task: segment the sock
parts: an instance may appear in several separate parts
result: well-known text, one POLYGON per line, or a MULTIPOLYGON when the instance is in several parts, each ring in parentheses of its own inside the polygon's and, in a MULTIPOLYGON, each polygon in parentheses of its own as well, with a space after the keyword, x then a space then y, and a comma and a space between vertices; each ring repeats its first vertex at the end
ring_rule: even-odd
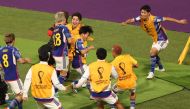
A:
POLYGON ((18 109, 23 109, 22 105, 22 101, 20 102, 18 102, 18 109))
POLYGON ((130 102, 130 107, 135 107, 135 103, 136 104, 134 99, 131 99, 130 102))
POLYGON ((60 74, 58 78, 60 83, 63 84, 65 81, 66 79, 67 78, 61 75, 60 74))
POLYGON ((150 72, 153 72, 154 73, 155 68, 157 59, 156 56, 151 56, 151 67, 150 72))
POLYGON ((110 108, 112 109, 116 109, 116 105, 114 104, 109 104, 110 108))
POLYGON ((13 99, 9 105, 9 109, 15 109, 15 108, 19 103, 15 98, 14 101, 13 99))
POLYGON ((159 69, 163 69, 163 66, 160 61, 160 57, 158 55, 156 56, 157 60, 156 63, 159 67, 159 69))

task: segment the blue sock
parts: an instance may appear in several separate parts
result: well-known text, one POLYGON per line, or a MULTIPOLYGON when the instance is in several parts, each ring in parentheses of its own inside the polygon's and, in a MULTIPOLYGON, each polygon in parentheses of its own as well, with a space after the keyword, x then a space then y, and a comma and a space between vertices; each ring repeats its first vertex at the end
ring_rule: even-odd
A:
POLYGON ((156 64, 158 65, 159 69, 163 69, 163 66, 160 61, 160 58, 157 54, 156 58, 157 58, 156 64))
POLYGON ((134 99, 131 99, 130 102, 130 107, 135 107, 135 103, 136 104, 134 99))
POLYGON ((14 101, 13 99, 9 105, 9 108, 11 109, 15 109, 15 108, 19 103, 15 98, 14 101))
POLYGON ((18 109, 23 109, 22 105, 22 101, 20 102, 18 102, 18 109))
POLYGON ((157 59, 156 56, 151 56, 151 67, 150 71, 154 73, 155 68, 157 59))
POLYGON ((60 74, 58 78, 60 83, 63 84, 65 81, 66 79, 67 78, 61 75, 60 74))

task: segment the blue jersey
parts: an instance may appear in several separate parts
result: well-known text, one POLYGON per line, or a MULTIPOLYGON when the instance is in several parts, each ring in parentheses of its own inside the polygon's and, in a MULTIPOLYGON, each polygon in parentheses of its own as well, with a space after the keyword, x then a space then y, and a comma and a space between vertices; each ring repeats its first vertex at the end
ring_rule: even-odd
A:
POLYGON ((67 27, 63 25, 59 25, 54 28, 53 37, 53 41, 54 45, 53 52, 52 51, 53 56, 59 56, 57 57, 62 56, 67 56, 68 54, 68 46, 67 39, 71 37, 71 36, 67 27))
POLYGON ((12 46, 4 46, 6 47, 2 47, 2 49, 0 51, 0 62, 3 68, 4 72, 5 73, 4 78, 6 81, 11 81, 16 80, 20 77, 19 76, 17 68, 17 64, 16 64, 18 59, 21 58, 21 55, 18 49, 12 46))
POLYGON ((77 40, 75 44, 75 56, 73 57, 72 66, 74 68, 78 68, 82 66, 83 65, 86 58, 85 59, 86 55, 85 57, 86 54, 81 54, 81 50, 85 50, 83 49, 87 48, 87 45, 85 45, 83 40, 80 38, 78 39, 77 40))

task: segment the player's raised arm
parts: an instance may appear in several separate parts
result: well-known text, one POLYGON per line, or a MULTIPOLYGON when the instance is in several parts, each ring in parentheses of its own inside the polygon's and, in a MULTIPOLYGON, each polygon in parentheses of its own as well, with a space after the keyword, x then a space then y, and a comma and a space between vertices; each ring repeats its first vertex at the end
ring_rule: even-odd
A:
POLYGON ((130 24, 135 22, 135 19, 134 18, 130 18, 130 19, 125 20, 127 21, 122 22, 122 25, 130 24))
POLYGON ((187 24, 189 22, 185 19, 181 19, 179 20, 174 18, 168 17, 163 17, 164 19, 164 21, 168 21, 177 23, 182 24, 187 24))

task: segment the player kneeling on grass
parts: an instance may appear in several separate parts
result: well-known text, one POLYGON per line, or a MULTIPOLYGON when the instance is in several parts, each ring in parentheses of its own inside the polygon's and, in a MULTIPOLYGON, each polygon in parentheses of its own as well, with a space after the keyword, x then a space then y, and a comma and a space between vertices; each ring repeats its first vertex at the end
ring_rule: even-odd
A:
POLYGON ((8 107, 10 109, 16 109, 14 108, 18 106, 18 109, 22 109, 22 92, 23 84, 20 78, 19 77, 17 66, 17 62, 22 63, 20 64, 29 63, 32 61, 30 59, 26 58, 22 58, 20 53, 18 49, 14 47, 15 41, 15 35, 12 33, 10 33, 5 35, 4 40, 6 44, 6 46, 1 48, 0 53, 0 67, 3 68, 4 74, 4 78, 5 82, 9 85, 11 89, 16 95, 15 99, 13 99, 10 103, 8 107))
POLYGON ((55 69, 51 66, 48 65, 48 61, 50 57, 50 53, 49 53, 48 49, 45 49, 45 45, 38 49, 40 50, 38 51, 39 55, 40 63, 33 65, 29 70, 26 76, 24 83, 24 89, 23 100, 27 100, 28 98, 28 91, 31 84, 31 92, 33 97, 36 101, 38 105, 38 109, 42 109, 46 108, 51 109, 62 109, 61 103, 59 101, 54 95, 55 91, 54 90, 54 86, 60 90, 65 91, 67 88, 62 85, 58 80, 57 75, 55 69))
POLYGON ((127 90, 129 89, 131 93, 130 98, 131 103, 130 104, 130 109, 135 109, 135 100, 136 96, 135 92, 136 86, 136 82, 137 78, 133 71, 133 67, 138 67, 137 61, 132 57, 128 54, 125 54, 121 55, 122 51, 122 48, 118 45, 114 45, 112 48, 112 55, 115 59, 113 60, 111 64, 115 67, 118 74, 118 79, 116 83, 115 85, 114 83, 112 90, 113 88, 113 91, 117 93, 117 92, 127 90))
POLYGON ((98 48, 100 49, 97 49, 96 53, 98 60, 95 62, 91 63, 77 84, 74 84, 73 82, 73 88, 78 88, 82 86, 87 80, 88 79, 90 80, 90 84, 91 94, 92 98, 97 101, 98 108, 100 109, 104 109, 103 101, 111 105, 117 105, 115 106, 119 109, 124 109, 124 107, 119 103, 117 95, 113 92, 111 90, 111 84, 110 77, 112 76, 115 78, 117 78, 117 72, 116 72, 114 67, 109 63, 106 62, 105 59, 107 55, 107 51, 103 48, 98 48))

